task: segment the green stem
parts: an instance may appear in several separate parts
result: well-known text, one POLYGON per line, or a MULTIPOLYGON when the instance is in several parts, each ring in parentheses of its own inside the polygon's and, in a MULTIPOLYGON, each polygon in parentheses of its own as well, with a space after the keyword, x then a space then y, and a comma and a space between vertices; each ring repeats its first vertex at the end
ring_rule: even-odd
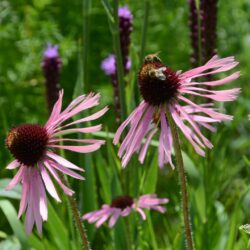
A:
MULTIPOLYGON (((88 241, 87 236, 82 220, 81 220, 79 212, 77 207, 77 203, 74 197, 70 196, 67 196, 68 198, 72 213, 73 216, 75 221, 75 225, 78 232, 80 236, 82 243, 82 249, 85 250, 91 250, 90 245, 88 241)), ((70 186, 66 178, 62 175, 61 176, 63 181, 65 185, 67 185, 69 188, 70 186)))
POLYGON ((112 28, 113 34, 113 41, 114 49, 116 57, 117 77, 119 89, 119 94, 121 109, 121 120, 123 121, 126 119, 127 115, 126 106, 125 93, 124 74, 123 67, 121 50, 120 37, 119 21, 118 12, 119 0, 114 0, 114 17, 113 30, 112 28))
MULTIPOLYGON (((141 35, 141 40, 140 49, 139 60, 140 66, 143 62, 143 61, 145 54, 146 41, 148 26, 148 20, 150 5, 149 0, 144 0, 144 13, 142 26, 141 35)), ((139 103, 140 99, 139 89, 137 84, 136 84, 138 80, 138 76, 136 74, 136 77, 134 87, 134 94, 136 106, 139 103)))
POLYGON ((87 91, 88 77, 88 73, 89 57, 89 53, 90 35, 90 18, 91 4, 91 0, 83 0, 82 6, 83 8, 82 12, 83 16, 83 69, 82 67, 83 73, 83 82, 84 90, 82 91, 87 91))
POLYGON ((192 250, 194 249, 193 244, 192 234, 189 216, 188 198, 187 187, 186 179, 183 160, 181 150, 180 143, 178 135, 177 128, 170 112, 168 107, 167 105, 165 109, 167 120, 168 120, 172 135, 175 153, 176 163, 179 175, 179 180, 181 188, 182 202, 182 206, 184 222, 186 239, 188 250, 192 250))
POLYGON ((149 8, 150 7, 149 0, 145 0, 144 3, 144 14, 142 30, 141 44, 140 53, 140 64, 142 64, 145 52, 146 42, 147 31, 148 25, 149 8))

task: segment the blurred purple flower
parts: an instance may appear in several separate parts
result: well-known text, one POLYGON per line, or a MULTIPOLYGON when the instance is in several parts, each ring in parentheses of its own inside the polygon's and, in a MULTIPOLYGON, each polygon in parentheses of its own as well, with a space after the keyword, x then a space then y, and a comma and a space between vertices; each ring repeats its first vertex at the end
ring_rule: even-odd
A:
MULTIPOLYGON (((105 74, 109 76, 116 75, 116 67, 115 56, 114 54, 110 54, 108 57, 103 60, 101 64, 101 68, 104 72, 105 74)), ((131 67, 131 61, 129 58, 126 65, 126 71, 129 71, 131 67)))

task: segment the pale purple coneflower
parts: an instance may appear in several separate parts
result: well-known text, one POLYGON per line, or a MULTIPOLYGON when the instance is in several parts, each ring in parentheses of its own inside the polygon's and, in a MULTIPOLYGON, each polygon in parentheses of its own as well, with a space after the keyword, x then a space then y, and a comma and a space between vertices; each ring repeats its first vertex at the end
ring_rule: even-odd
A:
POLYGON ((166 198, 159 198, 154 194, 148 194, 138 197, 140 198, 134 199, 127 195, 117 197, 113 199, 111 205, 105 204, 98 210, 85 214, 81 219, 86 220, 90 223, 96 223, 96 227, 98 228, 110 218, 108 225, 110 228, 114 226, 120 216, 125 217, 129 215, 132 211, 138 212, 141 216, 143 220, 146 220, 146 215, 143 209, 155 210, 161 213, 165 213, 166 209, 160 205, 168 203, 170 201, 166 198))
POLYGON ((48 214, 46 193, 45 190, 57 201, 61 201, 52 181, 51 176, 67 195, 73 195, 74 191, 67 187, 60 178, 59 172, 70 176, 77 179, 84 180, 82 176, 73 170, 83 172, 84 170, 60 156, 54 151, 57 149, 63 149, 81 153, 87 153, 92 152, 100 148, 104 141, 95 139, 73 139, 68 136, 61 138, 64 134, 67 135, 73 133, 89 133, 101 130, 101 125, 77 128, 72 128, 72 125, 78 124, 94 120, 102 116, 107 110, 107 106, 96 113, 89 116, 72 121, 65 124, 63 123, 75 115, 87 109, 97 106, 99 103, 100 95, 91 93, 88 95, 83 95, 78 97, 70 103, 68 107, 62 112, 63 91, 60 91, 58 100, 55 104, 52 112, 48 120, 44 126, 33 124, 25 124, 12 128, 9 132, 6 139, 6 146, 15 158, 7 167, 7 169, 14 169, 18 168, 18 171, 6 188, 8 191, 20 182, 22 183, 22 191, 20 205, 18 214, 19 218, 26 210, 26 215, 25 224, 27 234, 31 233, 34 223, 35 223, 39 233, 42 233, 42 221, 47 220, 48 214), (71 145, 72 143, 84 143, 81 146, 71 145), (70 145, 61 145, 61 142, 69 143, 70 145))
POLYGON ((151 140, 156 133, 160 131, 159 145, 158 147, 159 155, 158 160, 160 168, 169 162, 173 168, 174 166, 171 159, 172 145, 172 137, 169 124, 166 118, 166 109, 169 110, 174 121, 187 139, 192 145, 197 153, 203 157, 205 154, 204 148, 212 148, 212 144, 202 133, 200 127, 202 126, 212 131, 216 130, 210 123, 232 120, 232 116, 220 113, 215 107, 213 103, 201 104, 196 104, 184 95, 188 95, 201 97, 215 101, 222 102, 232 101, 236 99, 241 88, 235 88, 227 90, 209 90, 204 87, 208 86, 212 87, 226 84, 238 78, 241 72, 236 72, 220 80, 200 82, 194 79, 201 77, 227 71, 233 68, 238 64, 233 57, 229 57, 220 59, 216 56, 209 60, 205 65, 195 68, 183 73, 174 71, 162 63, 160 59, 155 55, 148 55, 139 72, 139 86, 141 94, 144 100, 140 104, 121 125, 116 132, 113 143, 118 144, 121 135, 125 128, 130 124, 129 130, 124 140, 122 142, 118 154, 122 159, 123 168, 127 165, 133 153, 138 151, 139 155, 139 161, 143 163, 151 140), (145 143, 142 142, 145 137, 145 143))

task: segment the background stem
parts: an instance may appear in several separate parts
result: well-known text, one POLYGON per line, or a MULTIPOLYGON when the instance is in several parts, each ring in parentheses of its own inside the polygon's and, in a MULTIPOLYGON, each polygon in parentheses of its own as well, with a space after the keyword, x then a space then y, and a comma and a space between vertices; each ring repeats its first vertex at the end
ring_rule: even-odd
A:
POLYGON ((193 244, 192 234, 189 216, 188 199, 187 186, 185 174, 184 165, 181 150, 179 139, 176 126, 174 121, 168 108, 168 106, 167 105, 165 110, 167 119, 172 133, 174 147, 175 153, 176 163, 179 175, 179 179, 181 188, 182 204, 183 214, 184 220, 185 232, 187 244, 189 250, 193 250, 194 249, 193 244))
POLYGON ((120 32, 118 12, 119 1, 118 0, 114 0, 114 13, 113 36, 113 41, 114 49, 116 57, 117 77, 119 89, 119 93, 121 109, 121 120, 123 121, 125 120, 127 116, 126 105, 125 93, 124 74, 122 58, 121 50, 120 37, 120 32))

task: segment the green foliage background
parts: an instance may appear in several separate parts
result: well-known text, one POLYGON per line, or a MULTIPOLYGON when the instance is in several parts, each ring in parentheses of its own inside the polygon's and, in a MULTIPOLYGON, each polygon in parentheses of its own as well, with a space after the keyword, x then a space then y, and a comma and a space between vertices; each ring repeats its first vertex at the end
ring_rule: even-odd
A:
MULTIPOLYGON (((53 0, 28 1, 20 0, 1 0, 0 5, 0 137, 1 144, 0 157, 1 166, 0 171, 0 249, 80 249, 80 242, 73 225, 65 197, 62 204, 57 204, 51 199, 48 222, 44 224, 44 231, 42 239, 35 232, 28 238, 24 233, 23 218, 20 222, 16 217, 20 192, 20 186, 12 192, 4 192, 4 186, 14 174, 4 168, 12 158, 3 144, 9 128, 22 123, 44 123, 48 116, 45 100, 44 80, 41 68, 42 55, 47 43, 58 44, 63 64, 60 83, 65 92, 64 105, 68 104, 73 97, 84 92, 94 91, 102 93, 101 106, 110 105, 110 111, 101 121, 104 127, 103 131, 115 132, 116 128, 113 107, 112 89, 109 78, 104 75, 100 68, 100 63, 113 49, 107 14, 100 0, 85 1, 53 0)), ((225 105, 226 112, 235 116, 232 122, 218 124, 216 133, 210 136, 214 146, 208 158, 203 159, 195 154, 193 149, 183 140, 184 159, 189 185, 192 219, 196 249, 242 250, 247 248, 248 236, 238 230, 240 225, 249 223, 250 208, 249 181, 250 127, 247 116, 250 112, 250 91, 248 87, 250 82, 250 2, 246 0, 227 1, 220 0, 218 6, 218 55, 223 56, 234 55, 240 63, 238 67, 242 75, 233 85, 242 87, 242 92, 237 101, 225 105)), ((122 170, 116 154, 117 148, 112 145, 111 140, 107 138, 106 146, 89 156, 79 156, 75 154, 65 154, 68 158, 86 169, 86 181, 81 183, 71 180, 71 184, 76 191, 81 213, 96 209, 116 195, 126 193, 135 196, 139 194, 156 192, 160 197, 167 197, 171 200, 167 206, 168 212, 163 215, 151 211, 146 222, 142 222, 136 215, 131 215, 128 219, 120 220, 112 231, 106 225, 97 230, 91 225, 87 225, 88 236, 94 249, 184 249, 184 240, 180 206, 180 199, 177 173, 168 166, 160 171, 157 166, 156 146, 152 146, 145 164, 140 166, 135 156, 127 169, 122 170)), ((188 19, 188 4, 186 0, 173 1, 167 0, 150 1, 145 54, 160 52, 160 56, 165 63, 176 70, 186 70, 190 68, 189 57, 191 51, 189 38, 188 19)), ((144 10, 144 1, 130 1, 121 1, 120 5, 128 4, 134 16, 131 50, 132 72, 127 76, 128 110, 134 109, 133 88, 139 66, 139 58, 144 10)))

